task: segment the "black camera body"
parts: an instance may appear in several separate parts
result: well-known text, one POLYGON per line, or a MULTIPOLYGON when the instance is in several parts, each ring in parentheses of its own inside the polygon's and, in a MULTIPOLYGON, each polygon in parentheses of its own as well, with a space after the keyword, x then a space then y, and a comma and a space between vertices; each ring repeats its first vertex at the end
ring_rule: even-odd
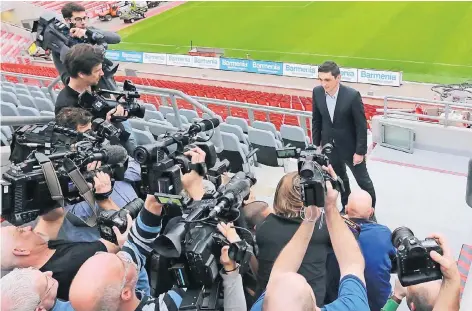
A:
POLYGON ((442 249, 436 241, 436 240, 428 238, 422 241, 421 241, 416 238, 411 230, 405 227, 399 227, 393 231, 391 238, 393 244, 397 250, 396 256, 392 260, 392 273, 397 273, 399 281, 404 287, 435 280, 442 278, 442 273, 440 269, 440 265, 431 259, 430 252, 433 251, 443 254, 442 249))
POLYGON ((298 158, 298 173, 300 177, 300 185, 301 199, 306 207, 312 206, 325 207, 326 181, 330 181, 335 189, 339 191, 344 191, 344 184, 340 178, 333 180, 329 174, 321 168, 324 166, 328 167, 329 163, 329 159, 327 155, 331 153, 333 147, 331 144, 327 144, 322 148, 321 152, 318 152, 316 146, 310 145, 304 150, 293 147, 287 147, 283 149, 277 149, 277 154, 278 158, 298 158))
POLYGON ((128 225, 127 218, 127 214, 130 214, 131 218, 135 219, 144 206, 144 202, 141 198, 137 198, 130 202, 118 211, 112 210, 101 211, 97 219, 98 229, 99 229, 100 237, 117 245, 116 235, 112 229, 115 225, 122 234, 126 231, 128 225))
POLYGON ((116 145, 123 141, 126 137, 126 135, 123 135, 123 131, 114 126, 113 124, 101 118, 95 118, 92 122, 91 128, 96 137, 102 142, 108 140, 111 144, 116 145))
POLYGON ((205 165, 202 164, 203 172, 198 173, 205 174, 205 167, 214 167, 217 159, 216 148, 211 142, 205 141, 198 141, 196 136, 199 132, 208 130, 219 125, 219 119, 212 119, 203 121, 191 125, 187 131, 183 130, 172 134, 168 134, 160 135, 155 143, 139 146, 134 150, 133 155, 136 160, 141 166, 142 183, 141 184, 141 195, 160 193, 178 195, 183 190, 180 172, 184 175, 192 170, 191 159, 183 154, 194 147, 198 147, 205 152, 205 165))

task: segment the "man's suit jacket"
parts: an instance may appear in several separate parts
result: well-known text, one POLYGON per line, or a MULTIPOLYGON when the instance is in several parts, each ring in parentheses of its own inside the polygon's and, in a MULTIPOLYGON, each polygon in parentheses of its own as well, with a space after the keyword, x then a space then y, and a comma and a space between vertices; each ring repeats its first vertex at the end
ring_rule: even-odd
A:
POLYGON ((341 157, 346 160, 352 160, 354 153, 361 155, 365 155, 367 151, 367 123, 364 111, 364 107, 360 93, 354 89, 340 84, 334 115, 332 122, 327 106, 325 92, 322 86, 318 86, 313 89, 313 126, 312 130, 313 140, 313 144, 317 146, 324 145, 330 142, 338 152, 341 157))

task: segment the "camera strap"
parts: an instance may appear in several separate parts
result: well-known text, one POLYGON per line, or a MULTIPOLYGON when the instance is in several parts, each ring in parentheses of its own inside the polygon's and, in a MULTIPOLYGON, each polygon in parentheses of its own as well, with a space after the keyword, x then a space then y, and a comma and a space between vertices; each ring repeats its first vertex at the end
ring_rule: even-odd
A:
POLYGON ((40 165, 42 169, 45 179, 47 185, 51 195, 51 198, 57 202, 61 207, 65 207, 65 203, 60 184, 55 170, 53 165, 51 161, 47 156, 42 153, 37 152, 34 154, 36 159, 40 165))

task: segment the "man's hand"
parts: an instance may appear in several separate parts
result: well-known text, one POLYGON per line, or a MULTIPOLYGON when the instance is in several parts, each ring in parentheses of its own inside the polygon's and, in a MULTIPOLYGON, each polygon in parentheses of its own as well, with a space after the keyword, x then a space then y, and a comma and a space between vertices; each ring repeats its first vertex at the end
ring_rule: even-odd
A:
POLYGON ((88 164, 87 165, 87 171, 93 171, 101 167, 101 161, 94 161, 88 164))
POLYGON ((152 195, 148 194, 144 205, 146 209, 147 210, 152 213, 156 215, 161 215, 162 211, 162 205, 158 202, 154 195, 152 195))
MULTIPOLYGON (((196 198, 192 195, 196 195, 198 197, 203 196, 204 192, 203 187, 203 177, 193 170, 188 173, 183 175, 181 179, 183 188, 186 190, 193 199, 199 199, 201 198, 196 198)), ((190 156, 193 164, 201 163, 205 163, 205 157, 206 155, 204 151, 197 147, 184 153, 185 156, 190 156)))
POLYGON ((71 28, 70 31, 70 35, 73 37, 77 38, 81 38, 85 37, 86 29, 76 28, 71 28))
POLYGON ((232 223, 225 224, 224 222, 220 222, 217 226, 217 227, 221 234, 223 234, 229 242, 230 243, 235 243, 241 241, 241 239, 234 228, 232 223))
MULTIPOLYGON (((339 192, 333 188, 331 182, 326 182, 327 193, 325 197, 325 207, 336 207, 338 195, 339 195, 339 192)), ((322 168, 335 180, 337 179, 337 176, 333 169, 331 165, 327 167, 323 166, 322 168)))
POLYGON ((442 255, 435 251, 431 251, 430 254, 431 258, 440 265, 440 268, 443 275, 445 281, 449 281, 460 282, 460 276, 458 268, 456 262, 453 257, 450 249, 443 235, 437 234, 431 234, 428 238, 434 238, 442 249, 444 254, 442 255))
POLYGON ((116 107, 108 112, 106 116, 106 120, 109 121, 111 120, 111 117, 126 117, 128 116, 128 112, 126 111, 122 105, 117 105, 116 107))
POLYGON ((223 269, 226 271, 233 271, 236 269, 237 265, 235 261, 230 259, 229 256, 228 252, 229 250, 229 246, 226 245, 225 247, 224 245, 221 251, 220 262, 223 266, 223 269))
POLYGON ((191 162, 194 164, 200 163, 204 163, 206 154, 204 151, 197 147, 196 147, 184 153, 185 156, 190 156, 191 158, 191 162))
POLYGON ((125 232, 123 233, 122 234, 116 226, 113 226, 112 228, 116 237, 118 246, 121 248, 123 247, 124 243, 128 240, 128 236, 130 231, 133 224, 133 220, 129 213, 127 215, 127 227, 125 232))
POLYGON ((397 278, 395 282, 395 286, 394 289, 393 294, 398 300, 402 300, 406 297, 407 293, 407 289, 406 288, 402 286, 398 278, 397 278))
POLYGON ((364 159, 364 156, 362 155, 354 154, 353 159, 353 165, 355 166, 362 163, 364 159))
POLYGON ((98 194, 104 194, 109 192, 112 190, 112 186, 111 179, 109 175, 103 172, 98 172, 94 178, 94 183, 95 193, 98 194))

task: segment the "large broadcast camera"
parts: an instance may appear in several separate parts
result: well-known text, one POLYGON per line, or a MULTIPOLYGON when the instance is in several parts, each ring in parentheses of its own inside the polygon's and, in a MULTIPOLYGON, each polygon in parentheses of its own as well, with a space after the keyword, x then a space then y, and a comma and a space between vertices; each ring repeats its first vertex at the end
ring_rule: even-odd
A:
POLYGON ((142 185, 141 186, 141 195, 159 193, 179 195, 183 188, 181 181, 181 173, 185 174, 195 169, 202 176, 207 175, 207 168, 213 168, 217 160, 216 148, 211 142, 199 140, 198 133, 213 130, 219 125, 219 119, 214 118, 206 120, 190 125, 189 130, 182 130, 175 133, 160 135, 155 143, 139 146, 134 150, 133 157, 141 166, 142 185), (191 159, 183 154, 194 147, 198 147, 206 153, 205 163, 199 164, 197 168, 191 163, 191 159))
POLYGON ((13 165, 8 171, 3 174, 1 182, 2 194, 2 217, 17 226, 30 221, 56 207, 57 203, 63 206, 76 203, 85 200, 90 204, 94 204, 94 198, 90 196, 90 189, 87 183, 92 183, 96 172, 101 171, 107 173, 113 180, 124 180, 124 174, 127 168, 128 160, 128 155, 125 149, 118 145, 97 146, 87 141, 81 141, 74 145, 76 149, 57 153, 47 156, 43 153, 33 152, 31 158, 22 162, 13 165), (102 166, 93 171, 87 171, 87 164, 95 161, 102 161, 102 166))
POLYGON ((410 229, 406 227, 399 227, 392 232, 391 239, 392 243, 397 250, 396 255, 391 258, 392 264, 391 273, 397 273, 400 283, 405 287, 421 283, 437 280, 442 278, 442 273, 440 269, 440 265, 430 258, 430 252, 435 251, 442 255, 443 251, 435 239, 428 238, 422 241, 418 240, 410 229))
POLYGON ((218 310, 221 287, 221 281, 218 276, 221 248, 225 245, 229 245, 229 257, 240 265, 240 273, 247 271, 249 266, 249 261, 253 253, 252 246, 245 241, 234 243, 229 243, 226 238, 216 231, 216 225, 222 221, 227 223, 236 220, 239 216, 243 201, 249 197, 251 187, 256 183, 256 179, 251 175, 238 171, 227 184, 221 187, 215 194, 205 197, 202 201, 194 202, 185 209, 181 221, 170 226, 168 231, 157 238, 154 244, 154 250, 163 257, 171 259, 169 271, 171 271, 175 285, 188 289, 179 309, 184 310, 191 305, 198 306, 200 310, 218 310))
MULTIPOLYGON (((128 113, 128 117, 122 117, 112 116, 110 122, 124 121, 129 117, 143 118, 145 113, 145 107, 138 104, 137 99, 141 97, 134 84, 130 80, 125 80, 122 92, 101 89, 92 93, 87 91, 79 95, 79 106, 91 112, 94 117, 102 118, 105 119, 108 112, 113 109, 120 103, 128 113), (113 95, 117 98, 114 100, 109 99, 103 95, 113 95)), ((127 138, 122 137, 121 139, 127 140, 127 138)))
POLYGON ((334 179, 325 171, 322 168, 322 166, 328 167, 329 163, 329 159, 327 155, 331 153, 333 146, 330 144, 325 144, 320 152, 318 152, 316 147, 312 145, 308 146, 305 150, 301 150, 300 148, 288 147, 281 149, 277 149, 277 154, 278 158, 298 158, 298 172, 300 177, 301 199, 306 207, 310 206, 325 207, 325 196, 327 191, 326 186, 326 181, 330 181, 334 189, 340 192, 344 192, 344 184, 340 178, 334 179))
MULTIPOLYGON (((34 22, 32 29, 33 33, 37 32, 36 39, 36 44, 44 50, 50 50, 56 53, 60 54, 62 49, 66 47, 71 47, 76 44, 83 43, 88 43, 102 46, 104 55, 108 45, 103 40, 104 36, 101 34, 88 29, 85 38, 75 38, 70 36, 70 27, 58 19, 56 17, 53 13, 45 13, 38 20, 34 22)), ((103 86, 107 89, 116 89, 116 84, 113 77, 118 68, 118 64, 114 64, 110 59, 104 58, 103 67, 104 76, 101 80, 104 84, 103 86)))

